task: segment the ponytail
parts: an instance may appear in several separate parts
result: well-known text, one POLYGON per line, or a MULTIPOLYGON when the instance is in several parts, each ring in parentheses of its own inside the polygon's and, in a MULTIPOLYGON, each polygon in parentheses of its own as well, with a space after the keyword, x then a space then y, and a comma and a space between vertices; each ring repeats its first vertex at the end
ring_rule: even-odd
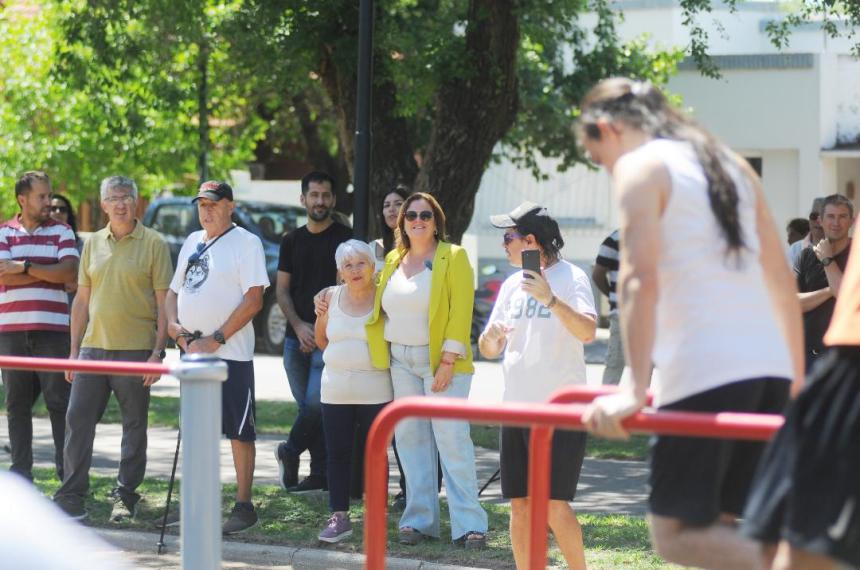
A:
POLYGON ((655 137, 687 142, 691 145, 702 168, 707 182, 707 192, 711 210, 716 219, 726 241, 728 253, 737 253, 746 246, 739 220, 739 197, 737 185, 725 166, 733 163, 733 159, 727 149, 702 127, 671 106, 661 91, 649 83, 623 78, 613 78, 602 81, 590 90, 583 100, 579 128, 580 135, 599 140, 599 131, 595 125, 600 118, 613 122, 623 122, 655 137))

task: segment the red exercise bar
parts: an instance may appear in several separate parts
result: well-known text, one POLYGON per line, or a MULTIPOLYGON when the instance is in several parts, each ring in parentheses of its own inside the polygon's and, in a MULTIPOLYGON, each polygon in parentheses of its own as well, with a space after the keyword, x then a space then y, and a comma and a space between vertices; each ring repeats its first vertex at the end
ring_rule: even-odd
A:
MULTIPOLYGON (((548 510, 550 497, 549 493, 551 478, 551 443, 555 428, 550 425, 535 425, 530 434, 528 476, 528 495, 530 499, 529 538, 529 563, 531 568, 543 568, 546 564, 548 510)), ((590 403, 597 397, 618 392, 618 386, 601 386, 573 385, 558 389, 547 402, 557 404, 580 403, 590 403)), ((653 399, 653 395, 649 390, 646 405, 650 405, 653 399)))
POLYGON ((75 360, 56 358, 43 358, 0 356, 0 368, 26 370, 55 371, 68 371, 139 376, 161 374, 171 374, 171 369, 169 365, 140 362, 97 361, 91 360, 75 360))
MULTIPOLYGON (((366 494, 365 534, 366 569, 381 570, 385 567, 388 457, 387 450, 395 424, 404 418, 413 417, 469 420, 481 423, 501 424, 528 427, 534 425, 556 426, 568 429, 582 429, 581 417, 586 406, 579 404, 533 404, 521 403, 479 404, 461 400, 412 397, 394 401, 383 409, 375 420, 369 432, 365 462, 366 494)), ((630 432, 655 433, 734 439, 767 440, 783 424, 783 416, 738 413, 704 414, 689 412, 636 413, 623 423, 630 432)), ((548 478, 543 477, 544 490, 537 490, 544 497, 548 496, 548 478)), ((531 568, 545 567, 545 548, 538 551, 543 562, 531 568)))

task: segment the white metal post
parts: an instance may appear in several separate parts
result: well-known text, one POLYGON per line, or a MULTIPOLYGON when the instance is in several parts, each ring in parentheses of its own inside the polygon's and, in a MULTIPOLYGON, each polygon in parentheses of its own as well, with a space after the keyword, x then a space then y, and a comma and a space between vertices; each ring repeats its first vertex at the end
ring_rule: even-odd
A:
POLYGON ((220 569, 222 540, 221 521, 220 440, 222 424, 221 403, 222 382, 227 379, 228 371, 225 361, 211 355, 187 354, 171 373, 180 380, 181 396, 182 480, 180 529, 182 565, 183 570, 207 570, 220 569))

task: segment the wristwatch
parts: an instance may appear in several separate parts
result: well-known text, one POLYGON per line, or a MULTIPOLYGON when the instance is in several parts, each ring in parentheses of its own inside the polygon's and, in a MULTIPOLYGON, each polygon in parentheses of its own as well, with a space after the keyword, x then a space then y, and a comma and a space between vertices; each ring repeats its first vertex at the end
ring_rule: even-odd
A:
POLYGON ((23 263, 24 265, 23 274, 28 274, 30 268, 32 264, 32 263, 29 259, 25 259, 23 263))
POLYGON ((823 257, 820 261, 823 267, 824 266, 825 267, 829 265, 833 262, 833 258, 831 257, 823 257))
POLYGON ((212 335, 214 340, 219 343, 223 345, 226 344, 226 340, 224 336, 222 331, 218 330, 216 330, 212 335))
POLYGON ((164 360, 166 357, 166 350, 162 348, 158 353, 154 350, 153 349, 153 354, 157 354, 157 356, 158 356, 160 360, 164 360))

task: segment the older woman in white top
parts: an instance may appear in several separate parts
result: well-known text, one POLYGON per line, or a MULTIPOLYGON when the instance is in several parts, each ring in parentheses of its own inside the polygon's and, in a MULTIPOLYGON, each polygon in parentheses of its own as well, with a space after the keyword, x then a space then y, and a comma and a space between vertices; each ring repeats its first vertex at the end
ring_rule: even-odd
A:
POLYGON ((324 432, 327 450, 329 501, 332 514, 326 526, 318 536, 321 541, 336 543, 352 534, 352 526, 348 516, 351 466, 355 433, 359 431, 366 432, 377 414, 394 397, 389 370, 375 368, 371 361, 365 325, 372 312, 376 289, 373 278, 374 268, 374 253, 371 246, 358 240, 348 240, 338 246, 335 256, 337 266, 345 284, 326 290, 325 297, 327 310, 321 312, 315 324, 315 337, 317 345, 323 350, 324 368, 321 381, 321 404, 324 432))

